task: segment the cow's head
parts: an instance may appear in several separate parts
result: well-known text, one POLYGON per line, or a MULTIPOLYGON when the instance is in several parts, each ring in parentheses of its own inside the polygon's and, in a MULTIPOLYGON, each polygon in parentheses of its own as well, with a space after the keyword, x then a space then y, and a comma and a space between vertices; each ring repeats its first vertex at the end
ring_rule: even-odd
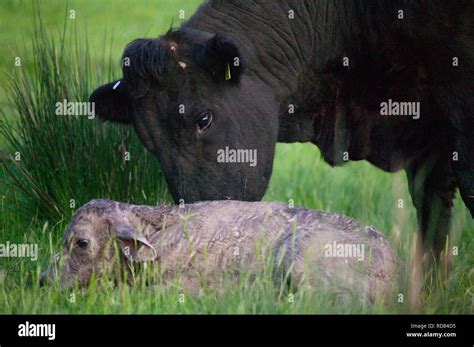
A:
POLYGON ((278 130, 277 107, 270 89, 246 67, 242 47, 228 36, 219 34, 206 34, 199 31, 171 31, 159 39, 137 39, 127 46, 122 57, 123 79, 103 85, 93 92, 90 98, 100 119, 127 124, 132 124, 141 141, 149 151, 156 155, 160 162, 175 201, 182 199, 187 202, 225 199, 248 200, 260 200, 264 194, 271 175, 274 151, 278 130))

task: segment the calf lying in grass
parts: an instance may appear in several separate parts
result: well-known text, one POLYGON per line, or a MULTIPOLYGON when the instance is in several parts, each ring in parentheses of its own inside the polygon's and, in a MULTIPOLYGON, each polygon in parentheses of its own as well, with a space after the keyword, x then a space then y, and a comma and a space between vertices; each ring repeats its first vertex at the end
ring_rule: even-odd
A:
POLYGON ((256 274, 258 269, 271 263, 274 280, 278 283, 295 287, 305 286, 335 294, 339 296, 360 298, 363 302, 372 301, 377 297, 388 298, 393 283, 396 263, 394 253, 384 236, 372 227, 361 225, 353 219, 341 215, 300 208, 291 208, 282 204, 258 202, 218 201, 197 203, 185 206, 138 206, 106 200, 93 200, 79 209, 72 219, 65 233, 61 252, 41 278, 42 283, 59 275, 62 287, 87 286, 93 275, 112 274, 115 279, 125 279, 129 282, 133 282, 138 263, 158 268, 165 282, 178 279, 180 287, 191 292, 197 292, 204 283, 217 290, 222 283, 217 278, 237 278, 243 272, 256 274))

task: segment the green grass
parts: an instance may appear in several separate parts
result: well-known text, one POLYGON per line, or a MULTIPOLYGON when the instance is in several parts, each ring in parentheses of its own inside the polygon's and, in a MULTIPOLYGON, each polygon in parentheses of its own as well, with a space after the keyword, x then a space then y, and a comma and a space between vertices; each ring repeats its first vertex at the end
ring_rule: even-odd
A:
MULTIPOLYGON (((144 149, 131 129, 110 125, 100 125, 83 117, 55 116, 54 105, 58 100, 85 100, 93 88, 119 74, 118 60, 122 49, 127 42, 137 37, 158 35, 168 29, 172 19, 179 25, 178 10, 183 8, 190 15, 200 1, 141 1, 134 5, 128 1, 70 1, 66 9, 76 8, 76 21, 66 19, 67 30, 63 31, 66 7, 62 1, 41 1, 41 30, 33 30, 33 7, 31 1, 2 1, 0 44, 9 48, 0 58, 1 73, 12 77, 2 87, 10 97, 2 99, 2 120, 0 124, 0 154, 4 161, 0 168, 0 243, 33 243, 39 245, 39 258, 37 262, 19 258, 0 258, 0 313, 351 313, 395 313, 414 312, 408 303, 408 290, 415 237, 416 218, 403 173, 387 174, 364 162, 351 163, 341 168, 332 168, 323 162, 316 147, 309 144, 277 145, 273 176, 265 200, 287 202, 291 199, 297 205, 346 214, 383 231, 391 242, 401 261, 400 272, 395 294, 402 293, 405 299, 401 304, 395 296, 388 304, 360 305, 335 303, 327 293, 302 291, 296 292, 293 302, 274 285, 265 267, 254 282, 245 275, 237 282, 228 281, 220 294, 206 289, 202 295, 195 296, 180 292, 176 287, 159 285, 130 287, 93 284, 91 289, 62 292, 57 287, 43 288, 38 286, 38 275, 47 265, 51 256, 57 249, 68 219, 80 205, 94 198, 103 197, 135 203, 157 204, 171 201, 157 162, 144 149), (22 55, 22 68, 14 68, 11 63, 17 54, 22 55), (17 151, 21 153, 21 161, 17 162, 7 159, 17 151), (131 161, 123 161, 123 150, 131 152, 131 161), (70 208, 70 199, 75 199, 76 207, 70 208), (404 208, 398 208, 399 198, 403 200, 404 208), (184 302, 179 302, 180 294, 185 294, 184 302)), ((455 203, 451 243, 459 248, 458 256, 454 256, 449 278, 444 282, 437 276, 426 276, 421 296, 422 306, 416 311, 428 313, 474 313, 474 223, 458 195, 455 203)))

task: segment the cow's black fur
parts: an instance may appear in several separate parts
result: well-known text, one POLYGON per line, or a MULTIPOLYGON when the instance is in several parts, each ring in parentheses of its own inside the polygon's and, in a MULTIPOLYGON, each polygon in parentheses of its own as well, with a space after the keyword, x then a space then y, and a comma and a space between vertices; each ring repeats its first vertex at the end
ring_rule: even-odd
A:
POLYGON ((260 200, 265 192, 271 173, 275 142, 312 142, 319 147, 324 158, 331 165, 342 164, 346 155, 351 160, 367 160, 385 171, 406 170, 409 185, 427 247, 431 245, 439 252, 445 244, 455 189, 459 187, 466 206, 474 214, 474 104, 473 100, 474 60, 473 2, 469 0, 448 1, 366 0, 294 0, 278 1, 250 0, 234 1, 214 0, 203 4, 187 23, 157 39, 140 39, 131 43, 124 52, 124 58, 130 58, 130 66, 124 66, 124 78, 117 90, 112 90, 113 83, 101 87, 91 96, 102 119, 134 124, 137 133, 147 148, 158 156, 175 200, 183 198, 187 201, 222 199, 260 200), (225 147, 258 149, 258 165, 216 163, 216 151, 225 147), (381 116, 379 103, 389 100, 422 103, 420 120, 404 116, 381 116), (212 114, 212 123, 204 132, 195 127, 203 112, 212 114), (178 114, 179 105, 186 105, 186 114, 178 114), (343 57, 349 57, 349 66, 343 66, 343 57), (453 57, 459 58, 459 66, 453 66, 453 57), (232 78, 228 80, 226 69, 230 69, 232 78), (403 19, 398 18, 399 10, 403 10, 403 19), (294 11, 294 19, 289 18, 290 10, 294 11), (232 64, 237 56, 239 64, 232 64), (287 112, 294 106, 295 113, 287 112))

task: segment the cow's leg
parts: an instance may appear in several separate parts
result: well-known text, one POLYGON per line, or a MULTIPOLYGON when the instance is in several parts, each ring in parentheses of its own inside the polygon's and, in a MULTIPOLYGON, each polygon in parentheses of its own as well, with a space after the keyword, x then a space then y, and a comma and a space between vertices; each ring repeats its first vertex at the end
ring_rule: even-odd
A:
POLYGON ((406 169, 410 193, 415 207, 417 211, 418 222, 421 233, 422 247, 422 252, 430 257, 427 259, 429 265, 432 260, 438 259, 445 247, 449 232, 451 213, 456 186, 456 182, 449 158, 443 157, 443 159, 438 158, 421 162, 415 162, 406 169))
POLYGON ((454 146, 455 152, 452 153, 453 159, 453 167, 460 190, 461 196, 471 215, 474 219, 474 118, 466 118, 464 120, 458 123, 451 137, 452 142, 454 146))

